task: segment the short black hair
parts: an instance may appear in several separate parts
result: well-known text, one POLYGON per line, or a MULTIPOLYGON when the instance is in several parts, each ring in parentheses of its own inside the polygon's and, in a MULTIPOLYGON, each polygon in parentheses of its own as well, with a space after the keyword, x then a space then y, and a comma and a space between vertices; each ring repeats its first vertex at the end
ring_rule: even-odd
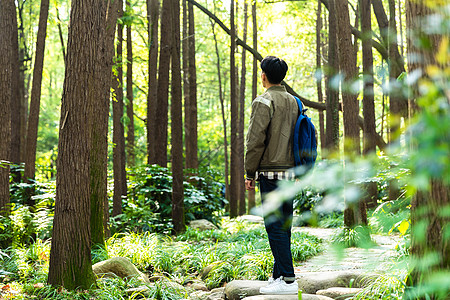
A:
POLYGON ((286 73, 288 69, 288 67, 285 61, 277 57, 273 56, 267 56, 262 60, 260 65, 262 70, 266 75, 267 78, 270 83, 274 84, 278 84, 282 82, 286 75, 286 73))

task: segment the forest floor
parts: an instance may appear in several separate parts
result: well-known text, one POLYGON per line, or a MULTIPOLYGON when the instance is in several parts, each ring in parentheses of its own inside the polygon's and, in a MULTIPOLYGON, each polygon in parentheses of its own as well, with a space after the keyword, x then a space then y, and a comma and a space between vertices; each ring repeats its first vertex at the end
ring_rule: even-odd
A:
POLYGON ((330 243, 331 238, 335 233, 336 229, 304 227, 294 227, 293 231, 305 232, 318 237, 324 241, 325 248, 324 252, 304 262, 299 263, 295 268, 295 272, 297 276, 302 276, 316 272, 345 271, 351 271, 374 272, 386 271, 386 267, 396 260, 399 254, 396 248, 402 238, 398 234, 384 235, 379 235, 375 234, 371 235, 372 240, 377 244, 369 249, 357 248, 347 248, 345 249, 333 247, 330 243))

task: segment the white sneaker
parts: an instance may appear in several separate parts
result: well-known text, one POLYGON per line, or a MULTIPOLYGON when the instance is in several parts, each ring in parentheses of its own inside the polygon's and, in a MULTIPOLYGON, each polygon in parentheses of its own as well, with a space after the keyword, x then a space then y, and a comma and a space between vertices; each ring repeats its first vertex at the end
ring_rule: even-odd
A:
POLYGON ((269 284, 267 286, 263 287, 260 288, 260 293, 263 294, 281 295, 292 294, 297 294, 298 292, 298 285, 296 281, 290 284, 287 284, 283 279, 279 278, 275 280, 269 280, 269 284))

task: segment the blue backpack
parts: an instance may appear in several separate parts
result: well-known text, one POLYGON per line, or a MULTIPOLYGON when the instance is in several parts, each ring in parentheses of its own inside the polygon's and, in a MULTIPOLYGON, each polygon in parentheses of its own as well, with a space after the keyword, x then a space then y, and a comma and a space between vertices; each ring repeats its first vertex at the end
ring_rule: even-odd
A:
POLYGON ((304 166, 308 169, 312 168, 315 163, 317 155, 317 147, 316 132, 315 127, 309 117, 305 113, 307 109, 303 109, 302 103, 298 98, 294 96, 297 102, 299 109, 299 116, 295 125, 293 146, 295 162, 295 166, 304 166))

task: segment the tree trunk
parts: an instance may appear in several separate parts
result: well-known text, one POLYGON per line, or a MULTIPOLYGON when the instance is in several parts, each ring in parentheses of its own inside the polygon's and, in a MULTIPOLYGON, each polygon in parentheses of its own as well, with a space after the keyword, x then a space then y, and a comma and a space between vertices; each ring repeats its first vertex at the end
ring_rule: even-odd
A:
POLYGON ((156 121, 157 99, 157 91, 158 83, 157 79, 158 61, 158 36, 159 8, 159 0, 147 0, 147 14, 149 25, 148 24, 149 47, 149 82, 147 104, 147 145, 148 163, 152 164, 156 163, 155 149, 156 137, 156 121))
MULTIPOLYGON (((21 162, 20 158, 21 148, 21 143, 20 145, 21 138, 20 133, 21 127, 20 106, 21 108, 20 87, 19 50, 17 16, 16 7, 14 3, 10 11, 13 24, 12 37, 11 35, 12 51, 12 80, 11 87, 12 91, 11 106, 11 121, 10 160, 12 164, 19 165, 21 162)), ((14 182, 20 182, 21 176, 20 172, 12 169, 12 177, 14 182)))
POLYGON ((229 202, 230 208, 230 217, 234 219, 238 214, 239 185, 242 181, 242 178, 238 178, 239 174, 238 165, 239 158, 238 141, 237 133, 239 116, 238 113, 238 99, 236 93, 236 76, 235 53, 236 43, 235 39, 236 35, 235 28, 235 18, 234 14, 235 6, 235 0, 231 0, 230 17, 231 30, 230 31, 231 44, 230 51, 230 91, 231 113, 231 154, 230 165, 231 169, 230 188, 230 198, 229 202))
MULTIPOLYGON (((123 61, 122 57, 123 55, 123 25, 118 23, 117 32, 116 59, 117 69, 117 74, 113 80, 113 86, 115 93, 115 99, 113 99, 113 145, 114 143, 113 152, 114 189, 113 202, 113 216, 116 216, 122 213, 122 197, 126 197, 127 193, 126 172, 125 167, 126 163, 125 152, 125 144, 124 127, 122 120, 124 114, 123 91, 123 69, 122 65, 123 61)), ((122 17, 123 13, 123 0, 118 0, 118 18, 122 17)))
POLYGON ((114 42, 118 12, 118 1, 110 1, 108 11, 110 12, 105 17, 104 23, 105 37, 101 43, 102 51, 98 63, 101 67, 96 74, 100 88, 95 90, 98 94, 96 103, 94 107, 94 117, 92 123, 91 133, 92 145, 90 157, 91 204, 91 239, 93 245, 104 246, 105 238, 110 236, 108 224, 109 218, 109 201, 107 195, 107 172, 108 150, 108 123, 109 119, 112 70, 114 53, 114 42))
MULTIPOLYGON (((183 97, 185 109, 185 124, 184 122, 185 130, 185 135, 187 132, 186 128, 187 124, 186 122, 187 114, 187 108, 189 105, 189 80, 188 76, 189 68, 189 49, 188 26, 189 19, 188 10, 188 4, 187 0, 181 0, 182 2, 183 15, 182 18, 182 42, 181 40, 182 54, 183 84, 183 97)), ((187 147, 187 142, 185 136, 185 147, 187 147)))
MULTIPOLYGON (((244 182, 243 178, 244 178, 244 128, 245 106, 245 90, 246 80, 245 76, 246 72, 246 50, 242 49, 241 71, 240 94, 239 120, 238 137, 239 164, 238 169, 238 178, 243 179, 240 181, 238 181, 239 191, 239 215, 244 215, 246 212, 245 189, 244 182)), ((247 8, 247 4, 245 1, 244 6, 244 15, 243 42, 246 43, 247 39, 247 25, 248 21, 247 8)))
MULTIPOLYGON (((26 138, 26 146, 25 169, 24 174, 25 180, 29 183, 33 182, 35 178, 35 172, 36 152, 39 118, 40 108, 41 88, 44 59, 46 35, 47 23, 49 7, 49 0, 42 0, 41 2, 39 22, 36 46, 35 63, 33 71, 33 80, 31 94, 30 108, 26 138)), ((33 209, 36 202, 31 198, 34 191, 28 190, 26 197, 27 204, 33 209)))
POLYGON ((171 4, 170 0, 163 0, 161 18, 161 38, 160 43, 158 79, 156 112, 155 121, 155 150, 155 163, 163 167, 167 167, 167 138, 168 116, 168 103, 169 81, 170 62, 171 52, 171 36, 172 38, 170 17, 171 13, 171 4))
MULTIPOLYGON (((15 8, 13 1, 0 1, 0 29, 0 54, 0 87, 0 107, 3 107, 0 111, 0 136, 1 143, 0 144, 0 215, 7 217, 10 215, 9 170, 9 159, 11 132, 11 109, 12 89, 11 89, 13 78, 12 67, 13 47, 11 42, 14 28, 13 15, 15 8)), ((10 246, 11 241, 5 241, 0 244, 0 248, 5 249, 10 246)))
POLYGON ((229 181, 229 176, 228 149, 227 126, 224 98, 222 87, 222 82, 220 58, 220 52, 219 52, 217 39, 214 27, 215 24, 211 21, 212 30, 215 44, 215 50, 217 58, 217 64, 216 62, 217 68, 218 77, 219 93, 219 97, 221 108, 223 126, 224 142, 224 162, 225 168, 224 166, 225 188, 225 198, 229 201, 229 188, 230 190, 229 181))
POLYGON ((198 169, 198 148, 197 125, 197 86, 196 71, 195 48, 195 27, 193 6, 190 2, 188 5, 188 41, 189 45, 188 58, 188 79, 189 85, 188 102, 185 103, 185 131, 186 153, 186 169, 198 169))
POLYGON ((172 136, 171 140, 172 146, 172 173, 173 179, 172 202, 172 216, 175 234, 185 231, 184 212, 184 199, 183 176, 183 133, 182 110, 182 97, 181 74, 180 51, 180 21, 179 17, 180 11, 180 5, 179 0, 174 0, 172 3, 172 59, 171 72, 172 76, 171 103, 171 128, 172 136))
MULTIPOLYGON (((361 26, 363 35, 362 44, 363 66, 363 114, 364 118, 363 147, 363 154, 367 155, 376 151, 376 131, 375 114, 374 91, 373 58, 372 47, 369 40, 372 38, 371 19, 371 1, 359 0, 361 19, 361 26)), ((377 204, 377 197, 378 191, 376 182, 365 183, 365 194, 366 196, 364 200, 366 203, 367 207, 374 208, 377 204)))
MULTIPOLYGON (((445 172, 441 174, 435 173, 429 176, 429 190, 423 190, 419 189, 412 201, 411 206, 411 255, 414 262, 430 262, 426 264, 415 264, 409 277, 408 285, 415 286, 417 292, 424 292, 421 296, 411 295, 415 299, 444 299, 433 292, 426 292, 433 283, 432 275, 441 273, 447 275, 450 270, 450 246, 448 232, 448 224, 450 224, 450 218, 447 212, 450 205, 450 188, 443 177, 445 172), (429 257, 433 257, 433 261, 430 261, 429 257)), ((438 5, 433 10, 426 6, 426 1, 406 1, 407 38, 408 72, 422 71, 423 77, 427 76, 427 67, 431 65, 442 67, 441 72, 448 66, 448 61, 443 63, 436 61, 436 55, 444 42, 440 35, 429 35, 424 32, 428 27, 425 22, 431 15, 435 16, 444 9, 438 5), (417 42, 418 38, 426 35, 428 39, 428 44, 425 49, 421 48, 417 42)), ((433 120, 439 124, 447 117, 445 109, 437 109, 433 114, 433 120)), ((438 146, 448 143, 448 132, 447 135, 433 136, 431 142, 438 146)), ((422 176, 415 173, 424 174, 423 166, 416 164, 416 169, 412 170, 413 176, 422 176)), ((417 143, 415 153, 424 153, 421 149, 422 144, 417 143)), ((411 96, 414 98, 418 93, 418 84, 414 87, 416 94, 411 96)), ((441 291, 447 288, 445 296, 449 293, 448 287, 442 286, 441 291)), ((415 98, 410 101, 415 103, 415 98)), ((428 85, 429 79, 425 79, 428 85)))
MULTIPOLYGON (((358 121, 359 111, 359 106, 357 96, 350 91, 348 87, 357 77, 356 62, 353 50, 351 29, 350 31, 350 23, 348 7, 348 0, 336 0, 335 5, 337 14, 338 26, 338 37, 339 59, 340 70, 343 74, 343 82, 341 82, 341 86, 343 102, 344 136, 344 155, 348 158, 355 156, 359 156, 360 152, 360 141, 358 121)), ((358 224, 367 224, 365 205, 361 200, 357 208, 347 202, 347 207, 344 212, 344 222, 347 227, 351 228, 358 224)))
MULTIPOLYGON (((322 3, 318 0, 317 14, 316 25, 316 70, 322 73, 321 52, 321 38, 322 22, 321 11, 322 3)), ((319 110, 319 127, 320 139, 321 153, 325 153, 325 136, 324 115, 323 110, 319 110)), ((319 103, 323 103, 322 80, 322 74, 320 74, 320 78, 316 78, 317 82, 317 86, 318 100, 319 103)))
POLYGON ((335 0, 329 0, 329 39, 328 60, 327 89, 326 112, 326 145, 327 151, 331 153, 339 151, 339 88, 336 86, 332 86, 331 79, 339 73, 339 63, 337 39, 337 16, 335 6, 335 0))
POLYGON ((95 282, 95 276, 92 271, 90 222, 91 206, 90 158, 92 141, 91 132, 94 117, 94 109, 99 86, 97 73, 99 77, 103 70, 99 61, 102 43, 105 37, 106 2, 97 0, 72 1, 70 24, 68 36, 68 49, 62 101, 58 149, 55 210, 49 268, 48 283, 52 285, 61 285, 70 290, 78 288, 89 289, 95 282))
MULTIPOLYGON (((258 74, 259 76, 258 67, 258 60, 253 55, 252 72, 252 100, 256 98, 257 96, 258 74)), ((253 36, 252 41, 253 39, 253 49, 257 50, 257 33, 258 27, 257 29, 256 6, 256 1, 252 1, 252 18, 253 36)), ((247 196, 248 198, 248 214, 250 214, 253 207, 255 207, 255 189, 251 190, 248 190, 247 196)))
POLYGON ((28 108, 28 88, 30 75, 26 76, 25 71, 27 67, 26 63, 28 56, 26 45, 24 29, 23 18, 22 19, 23 4, 18 6, 18 18, 19 50, 19 87, 20 109, 20 152, 20 161, 25 162, 26 156, 26 140, 27 130, 28 108), (26 85, 26 79, 28 80, 26 85))
MULTIPOLYGON (((134 117, 134 107, 133 100, 134 102, 133 87, 133 60, 132 37, 131 33, 132 31, 132 26, 130 21, 127 25, 126 33, 127 35, 126 41, 127 49, 127 76, 126 74, 127 85, 126 89, 127 95, 127 103, 126 108, 128 121, 127 128, 127 152, 128 166, 131 167, 135 165, 135 140, 134 117)), ((131 5, 129 0, 127 0, 126 5, 127 11, 131 12, 131 5)))

